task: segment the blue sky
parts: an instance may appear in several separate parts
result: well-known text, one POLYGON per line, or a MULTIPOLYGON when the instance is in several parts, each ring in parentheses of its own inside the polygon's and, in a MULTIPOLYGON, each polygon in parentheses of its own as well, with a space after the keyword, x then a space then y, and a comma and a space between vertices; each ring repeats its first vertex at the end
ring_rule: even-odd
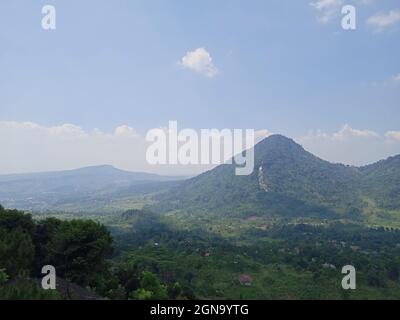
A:
POLYGON ((44 127, 52 127, 70 123, 88 131, 95 128, 110 133, 119 125, 126 124, 143 134, 151 128, 167 125, 169 120, 178 120, 180 127, 203 128, 245 128, 264 129, 298 138, 313 129, 332 134, 339 131, 346 124, 360 130, 369 130, 384 136, 387 131, 400 131, 400 27, 396 14, 400 7, 399 0, 317 0, 299 1, 285 0, 215 1, 159 0, 79 1, 75 0, 63 1, 51 0, 43 1, 1 0, 0 8, 0 121, 19 123, 29 121, 44 127), (185 67, 179 63, 186 53, 204 47, 219 73, 210 77, 185 67), (354 4, 357 9, 357 30, 345 31, 340 27, 341 15, 331 3, 354 4), (46 4, 54 5, 57 11, 57 30, 45 32, 41 27, 41 7, 46 4), (388 19, 390 11, 396 13, 389 24, 367 23, 372 16, 388 19), (318 2, 327 5, 320 10, 309 4, 318 2), (325 14, 329 15, 325 22, 319 19, 325 14))

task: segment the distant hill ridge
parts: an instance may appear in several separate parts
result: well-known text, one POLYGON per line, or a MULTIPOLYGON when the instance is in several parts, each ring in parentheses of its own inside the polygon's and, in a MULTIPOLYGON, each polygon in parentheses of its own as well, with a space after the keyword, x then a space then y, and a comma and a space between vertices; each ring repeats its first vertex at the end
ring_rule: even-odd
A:
POLYGON ((162 176, 155 174, 146 173, 140 172, 134 172, 118 169, 111 165, 101 165, 97 166, 90 166, 76 169, 68 170, 53 171, 32 173, 28 173, 10 174, 0 175, 0 181, 9 181, 22 180, 30 178, 56 178, 72 176, 80 177, 85 176, 92 175, 107 176, 116 176, 138 180, 153 180, 158 181, 175 180, 182 179, 179 177, 174 177, 162 176))
POLYGON ((102 206, 106 206, 121 196, 126 198, 139 193, 143 190, 153 190, 183 179, 182 177, 171 177, 145 173, 132 172, 121 170, 109 165, 102 165, 71 170, 48 172, 22 174, 0 175, 0 203, 9 208, 17 208, 23 210, 32 210, 36 211, 51 210, 70 211, 101 210, 102 206))

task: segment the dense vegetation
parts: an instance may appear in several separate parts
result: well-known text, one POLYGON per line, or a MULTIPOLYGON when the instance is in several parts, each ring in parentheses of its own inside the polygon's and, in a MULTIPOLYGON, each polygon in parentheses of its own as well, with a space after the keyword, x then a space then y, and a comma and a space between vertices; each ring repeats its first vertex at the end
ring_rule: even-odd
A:
POLYGON ((120 299, 164 299, 180 297, 181 292, 179 283, 174 283, 169 287, 161 283, 156 275, 129 263, 124 261, 114 262, 110 259, 114 250, 112 236, 105 226, 90 220, 59 220, 55 218, 48 218, 34 222, 31 215, 15 210, 6 210, 0 205, 0 299, 67 299, 82 298, 78 293, 84 289, 79 288, 74 292, 75 284, 79 285, 93 293, 92 298, 101 297, 120 299), (46 291, 40 288, 41 269, 45 265, 51 265, 56 268, 57 276, 67 281, 67 291, 60 292, 46 291))
POLYGON ((158 203, 151 205, 150 210, 162 212, 176 211, 186 213, 210 212, 220 215, 239 216, 254 215, 274 217, 307 217, 337 219, 347 219, 373 225, 400 226, 400 156, 395 157, 361 168, 329 163, 316 157, 291 140, 282 136, 276 135, 264 140, 255 146, 255 171, 249 176, 235 176, 235 165, 223 165, 192 179, 186 181, 167 192, 157 196, 158 203))
POLYGON ((320 225, 275 223, 264 229, 252 227, 244 229, 233 236, 222 236, 214 221, 214 227, 205 230, 199 225, 176 229, 171 221, 162 216, 131 210, 129 218, 125 214, 126 225, 123 230, 120 223, 114 231, 118 250, 124 253, 125 261, 156 274, 166 283, 179 282, 187 296, 199 298, 226 299, 400 299, 400 231, 396 229, 368 228, 353 224, 329 223, 320 225), (357 291, 344 291, 341 286, 342 275, 341 270, 344 265, 353 265, 357 271, 357 291), (252 276, 253 280, 250 286, 242 285, 238 279, 244 274, 252 276))
POLYGON ((3 284, 6 279, 10 279, 12 285, 1 288, 1 294, 6 296, 16 291, 27 291, 18 288, 28 286, 32 287, 32 298, 36 298, 35 293, 40 292, 39 296, 45 292, 36 288, 34 279, 40 277, 42 266, 47 265, 52 265, 56 267, 57 275, 82 285, 97 288, 101 287, 107 271, 107 264, 105 258, 112 253, 112 238, 106 228, 90 220, 82 220, 62 221, 52 218, 37 222, 33 221, 31 215, 14 210, 6 210, 0 207, 0 268, 3 274, 3 284))
MULTIPOLYGON (((185 182, 141 183, 125 184, 126 173, 107 167, 100 170, 106 176, 97 180, 101 188, 87 192, 77 188, 79 195, 65 193, 61 185, 56 188, 56 198, 48 200, 60 211, 42 210, 32 216, 16 210, 6 210, 0 206, 0 299, 276 299, 400 299, 400 155, 369 166, 358 168, 329 163, 314 156, 291 140, 281 136, 272 136, 255 147, 255 172, 249 176, 235 176, 233 165, 224 165, 185 182), (58 291, 45 291, 40 287, 41 267, 52 264, 57 270, 58 291), (342 268, 345 264, 355 266, 357 273, 357 290, 345 291, 341 286, 342 268), (118 187, 110 189, 106 179, 117 176, 118 187)), ((41 206, 41 197, 32 199, 23 193, 22 198, 41 206)), ((85 169, 87 184, 94 173, 85 169)), ((79 175, 67 178, 70 184, 80 179, 79 175)), ((14 185, 8 179, 5 184, 14 185)))
POLYGON ((79 285, 93 293, 93 298, 124 299, 400 299, 400 231, 396 229, 380 228, 366 228, 356 224, 326 223, 317 225, 279 221, 271 222, 267 227, 259 228, 253 220, 243 220, 242 224, 248 224, 247 228, 241 228, 227 236, 217 221, 211 227, 176 221, 175 218, 139 210, 131 210, 114 218, 108 228, 89 220, 62 220, 47 218, 36 221, 29 215, 13 210, 0 208, 0 299, 65 299, 82 298, 71 293, 44 291, 39 287, 40 270, 43 265, 50 264, 56 267, 58 277, 79 285), (357 269, 357 290, 347 292, 341 288, 341 267, 351 264, 357 269), (253 280, 245 285, 239 281, 242 275, 247 275, 253 280))

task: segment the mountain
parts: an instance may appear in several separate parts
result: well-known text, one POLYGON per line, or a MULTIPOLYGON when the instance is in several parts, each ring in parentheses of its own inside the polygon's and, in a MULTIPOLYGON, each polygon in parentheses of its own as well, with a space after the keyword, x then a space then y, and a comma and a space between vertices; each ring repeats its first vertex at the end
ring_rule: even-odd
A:
POLYGON ((0 201, 4 206, 26 210, 47 210, 52 209, 63 210, 68 204, 68 208, 82 206, 82 210, 89 206, 82 203, 91 204, 94 206, 95 202, 102 201, 114 200, 123 195, 127 197, 138 194, 143 190, 149 190, 153 191, 173 183, 183 178, 162 176, 145 173, 139 173, 120 170, 108 165, 103 165, 65 171, 36 173, 4 175, 0 175, 0 201))
POLYGON ((370 196, 370 200, 374 202, 378 207, 391 210, 398 210, 400 207, 400 183, 399 179, 400 175, 400 155, 391 157, 386 160, 380 161, 374 164, 363 167, 360 169, 363 174, 363 183, 362 187, 364 191, 364 194, 368 194, 370 196))
POLYGON ((110 166, 99 166, 67 171, 11 175, 0 176, 0 202, 6 207, 37 211, 53 210, 71 212, 90 212, 121 211, 144 207, 150 211, 194 214, 201 213, 232 217, 265 216, 295 218, 299 217, 344 218, 377 223, 392 221, 400 224, 400 155, 363 167, 356 167, 330 163, 315 156, 294 141, 281 135, 272 135, 254 146, 255 168, 250 176, 235 176, 236 165, 225 164, 191 179, 166 177, 144 173, 137 173, 120 170, 110 166))
POLYGON ((273 135, 263 140, 254 147, 255 161, 255 170, 250 176, 235 176, 235 165, 225 164, 194 178, 185 181, 177 187, 158 196, 158 203, 152 209, 164 212, 172 211, 192 213, 199 212, 245 216, 258 215, 267 215, 285 217, 317 217, 328 218, 343 217, 355 219, 362 219, 366 209, 371 207, 371 201, 377 210, 385 209, 400 210, 400 194, 399 190, 400 180, 400 157, 391 158, 373 165, 362 168, 330 163, 319 158, 306 151, 301 146, 290 139, 280 135, 273 135))

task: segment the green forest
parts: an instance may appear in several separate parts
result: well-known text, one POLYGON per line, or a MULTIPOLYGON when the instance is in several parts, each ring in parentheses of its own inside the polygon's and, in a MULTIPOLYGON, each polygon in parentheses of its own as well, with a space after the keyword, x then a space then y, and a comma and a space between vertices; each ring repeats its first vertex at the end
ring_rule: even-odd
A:
POLYGON ((333 222, 316 224, 273 221, 265 228, 246 228, 229 236, 225 235, 217 225, 205 228, 191 224, 182 227, 182 223, 150 211, 130 210, 108 220, 107 226, 96 221, 84 219, 59 219, 52 217, 35 218, 25 213, 0 207, 0 299, 135 299, 139 300, 176 299, 400 299, 400 230, 389 228, 369 228, 356 224, 333 222), (61 285, 55 290, 43 290, 40 285, 41 269, 45 265, 53 265, 57 272, 57 280, 61 285), (341 286, 342 275, 341 270, 344 265, 353 265, 357 271, 357 290, 344 290, 341 286), (245 274, 246 283, 241 280, 245 274))

